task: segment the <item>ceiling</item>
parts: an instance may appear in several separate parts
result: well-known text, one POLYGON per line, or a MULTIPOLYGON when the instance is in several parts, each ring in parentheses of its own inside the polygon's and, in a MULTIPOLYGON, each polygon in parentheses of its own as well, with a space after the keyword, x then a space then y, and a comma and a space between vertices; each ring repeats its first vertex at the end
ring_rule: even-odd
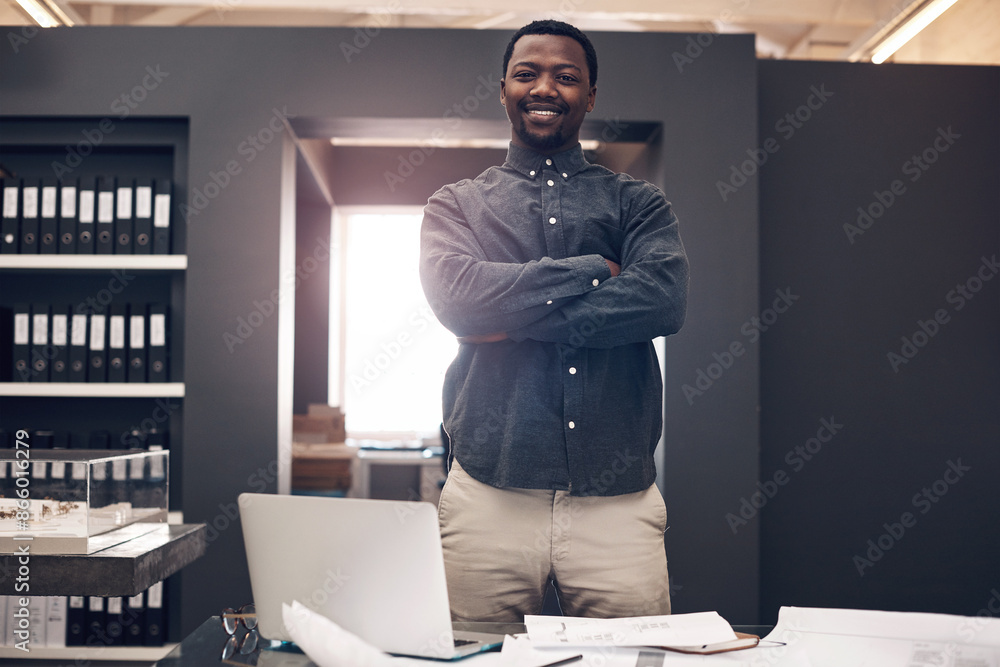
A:
MULTIPOLYGON (((921 7, 926 0, 659 0, 415 0, 225 0, 106 0, 102 2, 76 2, 65 0, 41 0, 58 6, 78 25, 179 26, 230 26, 393 27, 515 30, 529 21, 541 18, 561 18, 585 30, 717 33, 755 33, 759 58, 843 60, 862 58, 866 40, 875 37, 879 29, 921 7)), ((891 62, 1000 65, 1000 0, 960 0, 891 57, 891 62)), ((0 0, 0 25, 33 25, 30 17, 12 0, 0 0)))

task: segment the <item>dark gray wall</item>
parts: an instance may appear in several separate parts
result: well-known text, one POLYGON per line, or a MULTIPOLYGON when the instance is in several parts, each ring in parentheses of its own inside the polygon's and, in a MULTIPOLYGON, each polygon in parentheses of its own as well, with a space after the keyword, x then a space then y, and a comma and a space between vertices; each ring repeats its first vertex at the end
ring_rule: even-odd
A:
POLYGON ((760 62, 760 138, 779 138, 781 146, 761 171, 761 304, 778 290, 790 289, 797 299, 762 338, 762 479, 774 493, 760 515, 762 620, 773 621, 780 605, 868 608, 976 615, 1000 586, 997 556, 1000 545, 1000 306, 1000 215, 1000 72, 997 68, 853 65, 840 63, 760 62), (801 127, 787 140, 775 125, 806 103, 815 88, 830 94, 822 105, 800 111, 801 127))
MULTIPOLYGON (((291 426, 278 420, 278 317, 270 316, 230 353, 223 339, 280 285, 282 136, 258 150, 245 142, 265 129, 278 112, 311 117, 405 117, 441 119, 453 105, 465 103, 484 82, 497 82, 507 31, 383 31, 348 62, 340 47, 356 36, 348 29, 155 29, 83 28, 40 32, 14 54, 4 48, 0 62, 0 98, 4 115, 68 115, 118 118, 111 105, 147 78, 149 66, 161 76, 132 115, 190 118, 188 205, 230 164, 239 171, 188 223, 186 293, 183 503, 186 521, 207 521, 218 529, 206 556, 183 573, 183 633, 226 605, 239 604, 250 597, 238 524, 230 518, 238 492, 273 489, 278 430, 291 426)), ((754 622, 758 611, 756 527, 732 537, 723 517, 733 503, 720 490, 750 493, 757 478, 757 350, 753 347, 707 392, 690 403, 681 390, 739 337, 741 324, 757 313, 756 184, 748 185, 738 196, 722 202, 714 183, 756 143, 756 70, 752 36, 717 36, 698 52, 687 35, 594 33, 593 40, 601 57, 598 103, 592 119, 658 121, 664 128, 660 184, 675 205, 692 263, 691 305, 685 330, 668 341, 666 360, 666 495, 670 516, 667 546, 675 586, 674 607, 677 611, 717 609, 735 623, 754 622), (687 51, 694 58, 679 69, 673 55, 687 51)), ((503 120, 496 87, 469 117, 503 120)))

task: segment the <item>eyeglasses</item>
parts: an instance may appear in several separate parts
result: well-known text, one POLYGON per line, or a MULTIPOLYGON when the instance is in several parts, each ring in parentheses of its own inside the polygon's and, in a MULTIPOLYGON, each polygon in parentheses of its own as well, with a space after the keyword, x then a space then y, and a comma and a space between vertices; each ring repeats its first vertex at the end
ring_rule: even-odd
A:
POLYGON ((222 611, 221 618, 222 624, 225 631, 228 635, 234 635, 240 623, 244 625, 247 630, 254 630, 257 626, 257 619, 255 607, 254 603, 248 603, 235 610, 231 608, 227 608, 222 611))
POLYGON ((227 608, 222 611, 221 618, 223 628, 229 636, 223 648, 221 658, 223 662, 229 661, 237 652, 242 655, 250 655, 256 650, 259 638, 259 634, 256 629, 258 624, 254 603, 248 603, 235 610, 227 608), (242 638, 238 638, 236 632, 241 622, 248 631, 242 638))

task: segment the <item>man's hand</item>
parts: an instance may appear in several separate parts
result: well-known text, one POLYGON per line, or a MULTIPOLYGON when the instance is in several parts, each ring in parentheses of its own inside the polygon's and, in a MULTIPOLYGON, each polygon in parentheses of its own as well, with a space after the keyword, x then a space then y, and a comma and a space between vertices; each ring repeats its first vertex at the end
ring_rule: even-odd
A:
POLYGON ((621 270, 620 265, 606 258, 604 258, 610 270, 613 277, 618 276, 621 270))
POLYGON ((471 343, 476 344, 497 342, 508 339, 506 332, 499 332, 497 333, 463 336, 458 337, 458 343, 471 343))

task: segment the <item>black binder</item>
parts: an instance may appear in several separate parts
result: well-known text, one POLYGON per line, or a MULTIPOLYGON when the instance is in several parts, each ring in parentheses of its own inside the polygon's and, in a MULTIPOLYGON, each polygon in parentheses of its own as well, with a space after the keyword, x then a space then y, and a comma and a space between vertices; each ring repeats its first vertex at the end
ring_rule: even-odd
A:
POLYGON ((97 596, 89 596, 87 600, 86 619, 85 640, 84 642, 86 646, 96 647, 108 645, 105 629, 106 621, 105 602, 104 598, 97 596))
POLYGON ((148 306, 147 361, 147 378, 149 382, 168 382, 167 325, 167 309, 165 304, 159 303, 153 303, 148 306))
POLYGON ((146 333, 146 323, 147 317, 145 305, 134 304, 130 307, 129 328, 128 362, 127 377, 128 382, 146 382, 147 356, 146 333))
POLYGON ((20 254, 37 254, 39 246, 39 211, 40 181, 36 179, 24 179, 21 194, 21 219, 20 254))
MULTIPOLYGON (((13 311, 9 308, 0 306, 0 382, 7 382, 12 380, 13 365, 13 311)), ((0 442, 0 448, 4 447, 0 442)))
POLYGON ((144 645, 151 646, 162 646, 165 639, 165 628, 164 624, 165 618, 163 611, 164 583, 160 581, 150 587, 146 592, 145 627, 144 645))
POLYGON ((95 250, 97 190, 96 178, 86 177, 79 180, 78 191, 77 226, 77 235, 76 250, 77 254, 94 254, 95 250))
POLYGON ((76 179, 64 181, 61 186, 60 195, 59 236, 59 254, 75 254, 77 250, 77 192, 76 179))
POLYGON ((153 249, 153 180, 148 178, 140 178, 135 181, 135 208, 133 246, 133 253, 138 254, 151 254, 153 249))
POLYGON ((135 596, 131 597, 125 599, 123 618, 123 622, 125 633, 125 645, 143 645, 145 629, 144 626, 144 593, 141 592, 135 596))
POLYGON ((125 641, 123 620, 122 616, 123 612, 123 599, 120 597, 108 597, 106 600, 106 614, 105 633, 107 637, 107 644, 113 646, 124 645, 125 641))
POLYGON ((117 190, 115 225, 115 254, 133 254, 133 182, 129 179, 119 179, 117 190))
POLYGON ((13 382, 30 382, 31 370, 31 340, 30 336, 31 322, 31 312, 28 304, 15 304, 14 309, 12 354, 13 364, 13 382))
POLYGON ((107 315, 102 312, 92 311, 89 315, 89 344, 87 382, 106 382, 108 377, 107 366, 107 315))
POLYGON ((108 349, 107 382, 126 382, 127 351, 126 346, 127 341, 128 307, 123 304, 112 304, 109 309, 108 332, 108 349))
POLYGON ((87 370, 89 362, 88 335, 88 315, 84 313, 79 313, 71 310, 70 319, 70 329, 68 355, 69 367, 68 382, 87 382, 87 370))
POLYGON ((115 206, 116 182, 114 176, 103 176, 98 178, 97 193, 97 209, 95 247, 95 254, 113 254, 115 246, 114 224, 116 211, 115 206))
POLYGON ((85 596, 69 596, 67 619, 67 629, 66 646, 83 646, 86 638, 87 615, 86 600, 85 596))
POLYGON ((49 368, 49 363, 51 355, 49 344, 49 332, 50 306, 46 304, 32 304, 30 367, 31 365, 30 382, 48 382, 50 373, 49 368))
POLYGON ((170 254, 172 241, 171 211, 172 181, 168 179, 156 179, 155 184, 154 215, 153 220, 153 254, 170 254))
POLYGON ((59 188, 58 181, 52 177, 43 179, 41 189, 40 206, 39 249, 40 254, 56 254, 58 250, 58 216, 59 188))
POLYGON ((51 314, 51 339, 50 382, 67 382, 69 378, 69 352, 68 348, 69 338, 69 306, 53 306, 51 314))
POLYGON ((19 221, 20 209, 20 179, 7 178, 2 180, 2 218, 0 218, 0 253, 7 254, 15 254, 19 251, 20 229, 19 221))

